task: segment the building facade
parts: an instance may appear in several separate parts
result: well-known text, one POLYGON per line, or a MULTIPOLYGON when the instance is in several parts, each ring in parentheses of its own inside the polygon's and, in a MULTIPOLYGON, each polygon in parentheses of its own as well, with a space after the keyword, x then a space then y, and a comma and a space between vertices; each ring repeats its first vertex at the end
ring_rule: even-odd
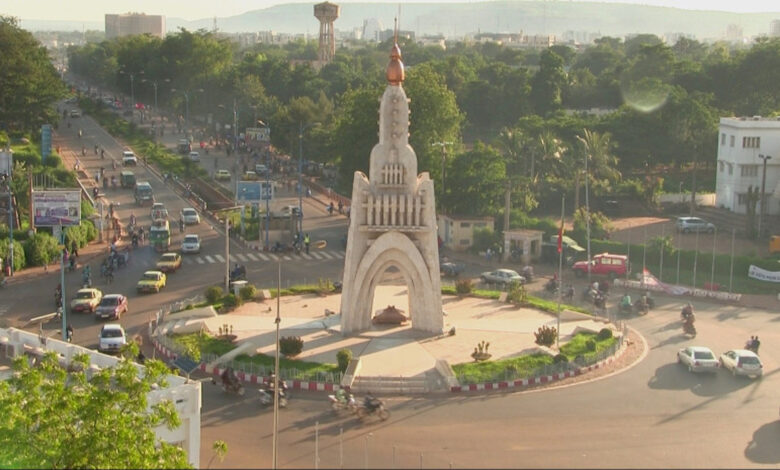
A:
POLYGON ((468 216, 437 214, 438 236, 442 241, 442 246, 455 251, 464 251, 468 249, 473 245, 475 229, 487 229, 494 230, 494 217, 468 216))
MULTIPOLYGON (((725 208, 737 213, 747 214, 748 189, 761 190, 764 176, 764 166, 766 162, 765 200, 766 204, 764 215, 780 215, 780 118, 766 118, 759 116, 751 117, 733 117, 721 118, 719 127, 716 178, 716 207, 725 208)), ((756 214, 761 213, 760 201, 756 208, 756 214)))
POLYGON ((105 14, 105 29, 106 39, 110 39, 118 37, 136 35, 148 34, 161 38, 165 38, 165 17, 160 15, 150 15, 135 13, 128 13, 124 14, 105 14))

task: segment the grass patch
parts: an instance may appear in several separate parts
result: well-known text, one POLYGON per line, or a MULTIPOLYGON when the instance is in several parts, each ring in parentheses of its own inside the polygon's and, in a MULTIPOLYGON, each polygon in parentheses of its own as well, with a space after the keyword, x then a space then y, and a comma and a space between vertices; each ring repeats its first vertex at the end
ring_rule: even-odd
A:
POLYGON ((204 332, 181 335, 171 335, 171 339, 178 345, 184 348, 186 354, 196 361, 200 361, 203 353, 210 354, 215 354, 220 356, 236 348, 236 345, 231 342, 212 336, 204 332))
MULTIPOLYGON (((539 353, 495 361, 470 362, 452 365, 453 370, 461 383, 479 383, 494 382, 534 376, 539 369, 553 364, 553 357, 543 353, 539 353)), ((571 361, 578 356, 582 356, 590 360, 603 351, 608 349, 616 343, 617 339, 613 337, 599 341, 596 333, 583 332, 576 335, 568 342, 561 346, 561 352, 571 361), (593 340, 596 345, 595 350, 591 351, 586 347, 589 340, 593 340)))
MULTIPOLYGON (((306 375, 320 374, 336 374, 340 372, 337 364, 311 362, 294 359, 290 359, 282 357, 280 360, 280 369, 294 369, 306 375)), ((235 358, 235 362, 243 364, 251 364, 259 366, 274 367, 274 357, 263 354, 258 354, 251 356, 242 353, 235 358)))

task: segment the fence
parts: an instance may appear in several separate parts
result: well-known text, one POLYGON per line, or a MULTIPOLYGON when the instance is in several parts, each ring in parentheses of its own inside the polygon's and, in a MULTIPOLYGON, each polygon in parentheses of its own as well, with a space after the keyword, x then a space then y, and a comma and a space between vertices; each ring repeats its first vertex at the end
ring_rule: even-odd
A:
POLYGON ((478 379, 467 374, 456 374, 457 378, 461 385, 466 385, 480 383, 510 382, 518 380, 544 376, 549 376, 575 370, 581 368, 590 366, 606 359, 614 355, 622 346, 627 331, 624 325, 620 325, 623 333, 612 346, 594 355, 587 358, 580 356, 573 361, 546 365, 536 369, 529 373, 525 374, 512 368, 505 368, 503 371, 493 375, 490 379, 486 380, 482 378, 478 379))

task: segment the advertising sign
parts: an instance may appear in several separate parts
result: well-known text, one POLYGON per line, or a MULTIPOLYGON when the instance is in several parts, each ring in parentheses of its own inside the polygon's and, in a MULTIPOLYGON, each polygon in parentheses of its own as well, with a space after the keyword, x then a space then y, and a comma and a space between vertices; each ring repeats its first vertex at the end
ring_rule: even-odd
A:
POLYGON ((763 269, 754 265, 750 265, 748 275, 751 278, 769 282, 780 282, 780 271, 771 271, 763 269))
POLYGON ((245 132, 245 141, 247 146, 256 148, 261 147, 265 144, 270 143, 270 128, 266 127, 262 128, 247 128, 245 132))
POLYGON ((37 227, 48 226, 64 226, 79 225, 81 217, 80 206, 81 199, 79 190, 59 190, 57 191, 34 191, 32 195, 34 218, 34 224, 37 227))
POLYGON ((267 200, 271 200, 274 198, 273 183, 269 182, 267 185, 265 181, 239 181, 237 184, 236 201, 238 205, 258 203, 267 200))

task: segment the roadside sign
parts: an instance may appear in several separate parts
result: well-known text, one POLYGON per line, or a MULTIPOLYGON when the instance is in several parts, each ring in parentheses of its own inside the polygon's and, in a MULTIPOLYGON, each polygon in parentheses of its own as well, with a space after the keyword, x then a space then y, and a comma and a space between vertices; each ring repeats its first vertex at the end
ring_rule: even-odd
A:
POLYGON ((34 219, 34 226, 38 227, 47 226, 66 226, 79 225, 81 217, 81 194, 80 190, 59 190, 55 191, 33 191, 32 196, 34 219))
POLYGON ((237 183, 236 202, 238 204, 255 204, 267 200, 272 200, 274 197, 273 183, 271 182, 266 183, 265 181, 240 181, 237 183))

